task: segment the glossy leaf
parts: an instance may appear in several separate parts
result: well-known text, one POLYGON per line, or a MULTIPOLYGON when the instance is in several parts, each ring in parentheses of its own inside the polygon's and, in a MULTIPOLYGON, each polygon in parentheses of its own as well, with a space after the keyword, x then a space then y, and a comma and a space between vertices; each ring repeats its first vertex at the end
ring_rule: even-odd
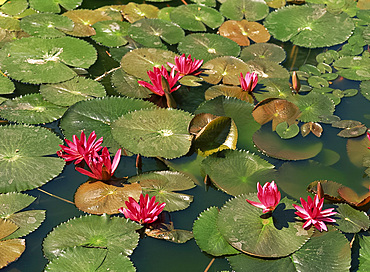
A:
POLYGON ((256 21, 260 20, 264 18, 268 15, 269 9, 265 2, 256 0, 251 1, 245 0, 228 0, 221 4, 223 5, 220 8, 220 12, 226 17, 232 20, 241 20, 244 18, 249 21, 256 21))
POLYGON ((257 59, 259 59, 271 61, 278 63, 279 63, 285 60, 286 56, 286 54, 285 50, 281 47, 272 43, 261 43, 257 44, 253 44, 247 47, 243 48, 240 57, 243 61, 247 61, 257 59))
POLYGON ((137 4, 133 2, 131 2, 124 6, 124 7, 122 11, 124 18, 131 23, 133 23, 141 19, 146 18, 157 18, 159 10, 158 8, 152 5, 144 4, 137 4))
POLYGON ((363 54, 363 56, 345 56, 339 59, 333 63, 333 66, 338 70, 337 73, 341 76, 348 79, 355 80, 369 80, 370 78, 370 72, 369 72, 367 67, 369 67, 370 63, 370 57, 367 55, 363 54))
POLYGON ((126 36, 128 35, 128 31, 130 24, 126 22, 117 21, 113 20, 108 20, 104 21, 100 21, 94 24, 93 27, 95 30, 96 34, 90 37, 98 43, 110 47, 116 47, 124 45, 128 43, 126 36))
POLYGON ((62 7, 67 10, 71 10, 76 8, 81 5, 82 1, 83 0, 60 0, 56 1, 52 0, 30 0, 30 6, 34 9, 43 12, 47 12, 58 13, 61 11, 61 7, 62 7))
POLYGON ((208 100, 215 98, 219 96, 233 97, 250 103, 253 103, 253 97, 248 93, 250 92, 243 91, 243 89, 239 87, 235 86, 223 85, 218 85, 210 87, 206 90, 205 95, 205 99, 208 100))
POLYGON ((363 212, 356 210, 350 206, 346 204, 337 204, 338 208, 335 210, 339 213, 335 216, 340 218, 336 220, 336 224, 338 224, 337 228, 343 232, 350 233, 356 233, 362 231, 360 230, 364 230, 366 231, 370 226, 370 222, 369 218, 365 212, 363 212))
POLYGON ((295 137, 299 132, 299 128, 297 124, 293 123, 292 125, 288 126, 287 122, 285 121, 281 123, 279 123, 276 127, 276 131, 279 136, 283 139, 289 139, 295 137))
POLYGON ((21 256, 24 251, 26 246, 25 239, 9 239, 11 240, 0 241, 0 268, 2 268, 6 266, 10 263, 15 261, 16 260, 21 256))

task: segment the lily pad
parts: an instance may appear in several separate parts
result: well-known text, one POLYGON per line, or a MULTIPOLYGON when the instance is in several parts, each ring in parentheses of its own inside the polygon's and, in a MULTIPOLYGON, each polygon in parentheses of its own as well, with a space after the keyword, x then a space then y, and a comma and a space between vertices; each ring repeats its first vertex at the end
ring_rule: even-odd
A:
POLYGON ((262 84, 265 86, 260 89, 260 90, 264 92, 257 92, 256 91, 255 96, 258 101, 262 101, 265 99, 270 98, 289 99, 292 95, 292 90, 289 86, 289 81, 288 79, 270 78, 272 79, 266 78, 268 79, 263 79, 263 80, 262 84))
POLYGON ((120 146, 113 138, 111 134, 111 126, 112 122, 128 112, 138 110, 144 108, 153 108, 156 106, 149 102, 136 99, 121 97, 106 97, 99 99, 95 99, 79 102, 69 108, 61 120, 60 126, 63 131, 63 133, 67 139, 72 139, 72 135, 79 135, 82 130, 88 135, 94 130, 99 137, 104 137, 103 145, 108 147, 111 149, 116 151, 120 146))
POLYGON ((354 28, 354 24, 352 20, 347 14, 343 13, 336 15, 327 12, 323 7, 303 5, 302 6, 294 5, 284 7, 274 12, 270 13, 268 17, 264 20, 264 25, 275 38, 282 41, 290 41, 299 46, 312 48, 321 47, 328 47, 333 45, 342 43, 350 37, 354 28), (340 28, 336 27, 340 24, 340 28))
POLYGON ((228 38, 234 41, 241 46, 249 46, 250 44, 249 38, 256 43, 262 43, 266 42, 270 39, 270 35, 266 28, 262 25, 256 22, 249 22, 246 20, 237 21, 233 20, 228 20, 222 24, 219 28, 219 34, 224 37, 228 38))
POLYGON ((191 179, 187 176, 181 172, 163 171, 154 171, 156 172, 151 172, 129 178, 128 182, 132 183, 139 182, 143 190, 143 194, 149 194, 149 197, 156 196, 156 202, 163 203, 164 201, 167 205, 164 208, 165 211, 173 212, 174 211, 186 209, 190 204, 193 200, 193 196, 181 193, 177 193, 176 191, 188 190, 196 186, 191 179))
POLYGON ((181 27, 171 22, 159 19, 142 19, 137 21, 131 25, 128 32, 131 38, 135 41, 141 44, 146 47, 157 47, 166 49, 166 47, 161 40, 162 40, 169 44, 176 44, 180 42, 184 38, 185 34, 181 27))
POLYGON ((197 59, 202 59, 206 62, 214 58, 221 56, 232 56, 237 57, 240 52, 240 48, 238 44, 231 40, 215 34, 208 33, 196 34, 191 34, 186 36, 183 41, 178 44, 178 50, 186 55, 191 54, 191 56, 197 59))
POLYGON ((342 128, 344 129, 337 134, 337 135, 341 137, 348 138, 357 137, 362 135, 366 133, 367 129, 365 125, 358 121, 352 120, 342 120, 332 123, 333 128, 334 127, 338 128, 342 128))
POLYGON ((20 22, 20 26, 24 31, 33 36, 37 36, 43 38, 51 38, 62 37, 66 35, 61 31, 72 31, 74 25, 73 21, 66 17, 61 15, 44 13, 38 13, 36 14, 30 15, 23 18, 20 22))
POLYGON ((246 200, 258 201, 257 193, 248 195, 244 194, 229 201, 221 208, 218 219, 218 228, 224 237, 232 246, 241 251, 255 256, 266 257, 284 257, 294 252, 304 245, 313 233, 313 229, 307 230, 303 229, 303 222, 295 221, 295 210, 292 206, 295 202, 286 198, 282 199, 270 217, 261 217, 262 213, 261 209, 250 205, 246 200))
POLYGON ((277 45, 270 43, 261 43, 257 44, 253 44, 249 46, 244 48, 241 52, 240 57, 243 61, 247 61, 257 59, 259 59, 271 61, 278 63, 280 63, 285 60, 286 56, 286 54, 285 50, 281 47, 277 45))
POLYGON ((34 9, 43 12, 47 12, 58 13, 61 11, 61 7, 62 7, 67 10, 71 10, 76 8, 80 6, 82 2, 82 0, 57 0, 59 1, 51 0, 29 0, 30 6, 34 9))
POLYGON ((123 56, 121 60, 121 66, 124 71, 128 74, 144 80, 149 82, 149 78, 146 71, 152 71, 154 66, 159 68, 163 65, 169 69, 167 62, 173 62, 175 56, 176 56, 173 52, 165 50, 153 48, 139 48, 132 51, 123 56))
POLYGON ((104 87, 99 82, 92 80, 88 78, 79 77, 75 77, 68 81, 60 83, 53 84, 41 85, 40 92, 44 98, 54 104, 61 106, 70 106, 80 101, 105 96, 106 94, 104 87))
POLYGON ((363 272, 365 272, 369 270, 370 268, 370 236, 362 235, 360 236, 359 237, 359 243, 360 247, 359 254, 359 264, 358 271, 363 272))
POLYGON ((95 62, 97 57, 96 52, 93 46, 82 40, 70 37, 64 37, 52 39, 44 39, 36 37, 25 38, 8 43, 0 50, 1 60, 1 64, 3 71, 7 71, 10 77, 20 81, 34 84, 47 83, 56 83, 70 79, 77 74, 68 66, 83 68, 89 68, 95 62))
POLYGON ((348 79, 355 80, 369 80, 370 78, 370 73, 368 68, 370 65, 370 58, 368 54, 364 54, 361 56, 345 56, 337 60, 333 63, 333 66, 338 70, 337 73, 341 76, 348 79))
POLYGON ((213 206, 202 212, 194 222, 193 228, 194 236, 197 244, 201 250, 206 252, 211 255, 216 256, 239 254, 240 252, 231 246, 225 239, 220 232, 217 227, 217 222, 219 213, 218 208, 213 206))
POLYGON ((313 193, 313 194, 317 194, 317 185, 319 181, 324 192, 324 198, 329 200, 333 202, 343 202, 343 200, 341 196, 339 194, 337 190, 344 186, 343 185, 333 181, 329 180, 317 180, 315 181, 310 183, 308 187, 307 186, 307 191, 313 193))
POLYGON ((1 11, 6 14, 9 15, 13 15, 11 16, 17 15, 21 13, 27 9, 28 5, 27 0, 11 0, 13 1, 8 1, 4 4, 1 7, 1 11))
POLYGON ((274 166, 258 156, 247 151, 239 150, 224 150, 212 156, 210 156, 203 160, 201 166, 203 170, 217 187, 229 194, 235 196, 240 194, 254 192, 256 187, 257 182, 267 181, 271 181, 272 176, 274 171, 271 170, 274 166))
MULTIPOLYGON (((32 196, 26 194, 16 193, 9 193, 5 194, 0 194, 0 201, 2 208, 0 212, 0 217, 5 219, 6 218, 11 215, 27 207, 33 202, 34 202, 36 198, 32 196)), ((1 239, 5 237, 0 238, 1 239)))
POLYGON ((370 80, 366 81, 362 81, 360 85, 361 94, 368 100, 370 101, 370 80))
POLYGON ((265 2, 266 1, 251 0, 253 1, 247 0, 228 0, 223 2, 220 8, 220 12, 226 17, 232 20, 241 20, 244 18, 249 21, 256 21, 261 20, 267 16, 269 12, 269 8, 265 2))
POLYGON ((321 137, 323 130, 322 126, 318 123, 314 122, 310 122, 303 124, 301 127, 301 133, 303 137, 305 137, 311 132, 317 137, 321 137))
POLYGON ((27 235, 37 229, 45 219, 46 215, 45 216, 46 211, 44 210, 28 210, 30 211, 25 211, 16 213, 9 216, 8 216, 7 220, 9 220, 16 224, 19 228, 6 238, 10 239, 22 237, 27 235))
POLYGON ((43 241, 43 250, 46 257, 50 260, 52 260, 56 257, 63 255, 67 249, 78 247, 101 248, 105 248, 111 253, 120 253, 126 256, 131 255, 139 240, 139 234, 134 231, 142 227, 135 222, 119 217, 110 218, 106 215, 101 216, 89 215, 71 219, 61 224, 52 230, 43 241))
POLYGON ((350 206, 346 204, 337 204, 338 208, 335 210, 339 213, 335 216, 340 218, 336 220, 336 224, 338 224, 337 228, 343 232, 350 233, 356 233, 362 231, 360 230, 364 230, 366 231, 370 226, 370 222, 369 218, 365 212, 363 212, 356 210, 350 206))
POLYGON ((22 97, 18 97, 12 100, 8 100, 0 105, 0 116, 5 119, 15 122, 29 124, 36 124, 49 123, 61 118, 66 110, 66 108, 53 104, 43 99, 42 94, 30 94, 22 97))
POLYGON ((284 122, 280 123, 276 126, 276 131, 279 136, 283 139, 289 139, 294 137, 299 134, 299 129, 298 125, 294 123, 288 126, 288 124, 285 120, 284 122))
POLYGON ((237 58, 229 56, 225 56, 223 57, 219 57, 211 60, 205 63, 201 68, 205 70, 202 74, 202 79, 207 82, 211 84, 218 84, 222 80, 223 84, 240 85, 239 81, 240 73, 247 74, 245 73, 250 72, 248 65, 241 60, 237 58))
POLYGON ((120 185, 110 184, 100 181, 88 181, 90 182, 83 183, 77 190, 75 194, 75 204, 77 208, 85 212, 92 214, 96 214, 100 215, 105 213, 108 214, 115 214, 119 213, 118 209, 124 205, 125 201, 128 201, 129 197, 131 197, 138 200, 142 192, 140 185, 136 184, 120 185))
POLYGON ((98 43, 108 47, 116 47, 124 45, 128 43, 126 37, 128 34, 128 30, 130 26, 129 22, 125 22, 110 20, 100 21, 92 25, 95 30, 96 34, 90 37, 98 43))
MULTIPOLYGON (((242 271, 246 267, 253 271, 261 271, 278 272, 282 271, 287 272, 295 272, 297 271, 290 257, 281 258, 277 259, 265 259, 253 257, 249 255, 245 254, 240 254, 233 256, 228 256, 227 258, 233 270, 238 271, 242 271)), ((272 2, 267 2, 270 3, 272 2)))
POLYGON ((46 155, 55 154, 62 142, 57 136, 48 130, 41 127, 32 127, 17 125, 1 126, 0 133, 2 141, 0 143, 0 192, 23 191, 33 189, 39 187, 60 174, 63 169, 65 163, 63 159, 52 157, 45 157, 46 155), (43 139, 41 143, 40 139, 43 139))
POLYGON ((144 18, 157 18, 158 16, 159 9, 156 7, 152 5, 144 4, 137 4, 133 2, 131 2, 124 6, 124 7, 122 11, 124 18, 131 23, 135 23, 134 22, 144 18))
POLYGON ((249 69, 254 72, 258 74, 261 83, 267 79, 288 79, 290 76, 289 72, 283 67, 277 63, 272 61, 259 59, 255 59, 247 62, 247 64, 250 68, 249 69))
POLYGON ((25 239, 9 239, 11 240, 0 241, 0 269, 6 266, 10 263, 15 261, 16 260, 21 256, 24 251, 26 247, 25 239))
POLYGON ((0 94, 8 94, 12 93, 15 89, 14 83, 7 77, 2 75, 0 75, 0 94))
POLYGON ((182 5, 177 7, 171 11, 170 16, 171 21, 177 24, 184 29, 191 31, 206 31, 206 26, 210 27, 210 28, 214 29, 220 26, 224 22, 224 17, 216 10, 212 8, 200 5, 192 4, 187 5, 182 5))
POLYGON ((153 157, 160 156, 166 158, 175 158, 186 154, 190 150, 192 136, 187 133, 187 127, 192 118, 190 114, 179 110, 169 109, 146 109, 129 113, 122 116, 112 124, 112 134, 115 140, 125 148, 130 151, 136 154, 140 154, 144 156, 153 157))
POLYGON ((370 151, 368 148, 370 145, 369 139, 365 136, 361 136, 361 137, 350 139, 348 139, 346 147, 347 151, 347 154, 351 162, 355 165, 359 167, 363 166, 363 162, 365 157, 370 155, 370 151))
POLYGON ((250 103, 253 103, 253 97, 247 91, 243 91, 243 89, 237 86, 221 85, 222 84, 214 86, 213 86, 207 89, 205 93, 205 99, 208 100, 215 98, 219 96, 233 97, 250 103))

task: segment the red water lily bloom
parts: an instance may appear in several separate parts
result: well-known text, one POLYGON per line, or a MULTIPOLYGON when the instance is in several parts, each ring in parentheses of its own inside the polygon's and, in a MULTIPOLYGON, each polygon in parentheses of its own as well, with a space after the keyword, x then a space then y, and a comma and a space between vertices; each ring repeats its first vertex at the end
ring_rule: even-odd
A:
POLYGON ((138 81, 139 84, 147 88, 153 92, 154 93, 160 96, 164 96, 165 94, 162 84, 162 76, 166 79, 170 87, 170 91, 171 93, 175 91, 182 86, 180 85, 173 87, 176 83, 181 77, 179 73, 178 72, 175 76, 175 70, 173 67, 171 70, 170 75, 164 66, 162 65, 161 69, 157 68, 158 67, 153 67, 153 71, 148 71, 147 73, 152 83, 152 84, 149 83, 145 81, 138 81))
MULTIPOLYGON (((370 142, 370 133, 368 131, 367 133, 367 137, 369 140, 370 142)), ((367 148, 370 149, 370 147, 367 148)))
POLYGON ((318 195, 314 195, 314 201, 309 195, 307 203, 303 198, 300 198, 301 203, 302 207, 295 204, 293 204, 294 208, 298 211, 295 214, 306 221, 303 226, 304 229, 309 229, 313 224, 320 232, 323 230, 327 231, 327 228, 324 222, 330 222, 328 223, 336 222, 336 220, 332 218, 328 218, 331 216, 337 214, 337 212, 333 212, 334 208, 327 209, 322 211, 324 199, 325 198, 319 199, 318 195))
POLYGON ((201 66, 203 64, 203 60, 198 60, 194 58, 194 60, 193 61, 190 54, 186 59, 185 54, 184 54, 179 57, 175 55, 175 64, 168 62, 167 61, 167 65, 172 69, 176 69, 174 70, 178 71, 181 76, 190 75, 198 75, 202 72, 200 71, 196 72, 201 66))
POLYGON ((121 149, 118 149, 112 163, 111 160, 110 155, 107 147, 104 147, 100 156, 95 152, 93 156, 85 157, 85 160, 91 171, 91 172, 87 170, 80 167, 74 168, 79 172, 92 178, 99 180, 110 180, 113 175, 119 163, 121 154, 121 149))
POLYGON ((66 139, 65 140, 68 146, 68 147, 63 145, 59 145, 62 149, 57 152, 57 156, 64 158, 66 162, 77 160, 73 163, 77 164, 81 162, 85 158, 83 157, 88 157, 94 153, 100 151, 102 148, 101 144, 103 141, 103 137, 99 138, 96 142, 96 135, 94 131, 90 134, 87 140, 85 135, 83 131, 81 133, 80 139, 75 135, 72 136, 73 141, 66 139))
POLYGON ((257 192, 258 190, 257 196, 261 203, 253 201, 246 199, 247 202, 252 205, 256 207, 261 208, 263 209, 263 213, 269 212, 274 210, 277 205, 279 204, 281 197, 281 195, 274 181, 270 182, 272 183, 266 182, 263 187, 262 187, 258 181, 257 186, 257 192))
POLYGON ((125 217, 138 222, 141 224, 152 223, 158 219, 158 215, 162 212, 164 207, 165 207, 166 203, 159 204, 159 202, 155 202, 155 195, 151 199, 147 193, 144 197, 141 193, 139 203, 135 201, 136 200, 129 196, 129 201, 125 201, 126 207, 128 208, 122 208, 124 207, 118 208, 119 212, 123 213, 125 217))
POLYGON ((248 92, 251 93, 256 86, 258 81, 258 76, 255 72, 251 73, 247 72, 244 78, 242 73, 240 73, 239 81, 243 90, 248 92))

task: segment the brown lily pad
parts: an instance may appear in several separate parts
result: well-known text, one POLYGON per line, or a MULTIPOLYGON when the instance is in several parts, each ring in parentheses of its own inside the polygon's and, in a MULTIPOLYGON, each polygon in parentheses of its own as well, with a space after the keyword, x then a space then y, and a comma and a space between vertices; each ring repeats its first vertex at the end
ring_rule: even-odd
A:
POLYGON ((138 4, 131 2, 130 2, 122 10, 124 18, 131 23, 133 23, 141 19, 146 18, 157 18, 158 16, 159 9, 156 7, 152 5, 144 4, 138 4))
POLYGON ((343 186, 338 189, 338 191, 339 195, 349 204, 360 208, 364 206, 370 202, 370 191, 365 194, 361 196, 360 196, 354 191, 350 188, 345 186, 343 186))
POLYGON ((228 20, 221 25, 219 29, 219 34, 236 42, 241 46, 249 46, 250 44, 249 38, 250 39, 257 43, 261 43, 266 42, 270 39, 270 35, 266 28, 262 25, 256 22, 249 22, 246 20, 237 21, 233 20, 228 20))
POLYGON ((9 220, 7 220, 0 218, 0 239, 1 239, 5 238, 17 230, 19 227, 14 223, 9 220))
POLYGON ((351 162, 355 165, 359 167, 363 166, 363 162, 364 158, 365 157, 370 155, 370 150, 367 148, 370 146, 370 142, 368 138, 365 136, 363 136, 358 138, 348 139, 346 147, 348 156, 351 162))
POLYGON ((249 92, 241 90, 243 89, 241 88, 236 86, 222 85, 216 85, 207 89, 205 93, 205 100, 209 100, 222 95, 225 96, 238 98, 238 99, 251 103, 253 103, 253 98, 250 94, 249 92))
POLYGON ((338 192, 339 189, 343 187, 343 185, 339 183, 333 181, 327 180, 316 180, 308 185, 307 190, 307 191, 312 193, 317 194, 317 185, 319 181, 321 184, 322 189, 324 193, 324 198, 333 202, 344 202, 343 198, 342 198, 338 192))
POLYGON ((21 256, 25 249, 25 239, 9 239, 11 240, 0 241, 0 269, 6 266, 10 263, 15 261, 16 260, 21 256))
POLYGON ((322 126, 318 123, 314 122, 310 122, 303 124, 301 127, 301 133, 303 137, 306 137, 311 131, 315 136, 320 137, 321 137, 323 130, 322 126))
POLYGON ((276 127, 279 123, 286 122, 290 125, 296 122, 296 120, 299 116, 300 112, 299 108, 294 104, 288 101, 283 99, 273 98, 267 98, 256 105, 252 113, 253 117, 254 117, 255 121, 262 125, 272 120, 272 128, 275 132, 276 127))
POLYGON ((125 206, 125 201, 128 201, 128 197, 132 197, 136 200, 138 200, 142 191, 141 186, 137 183, 121 185, 113 185, 100 181, 90 181, 81 185, 77 190, 75 194, 75 204, 77 208, 85 212, 92 214, 115 214, 119 213, 118 209, 123 206, 125 206))

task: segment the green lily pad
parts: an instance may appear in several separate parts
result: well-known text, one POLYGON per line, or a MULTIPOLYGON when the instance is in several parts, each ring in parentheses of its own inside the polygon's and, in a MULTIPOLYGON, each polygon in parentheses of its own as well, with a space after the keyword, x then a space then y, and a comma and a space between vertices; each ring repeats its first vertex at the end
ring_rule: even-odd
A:
POLYGON ((175 158, 186 154, 190 149, 192 137, 187 131, 187 127, 192 118, 190 114, 179 110, 171 109, 160 109, 148 109, 129 113, 122 116, 112 124, 112 134, 115 140, 126 149, 136 154, 140 154, 144 156, 153 157, 159 156, 166 158, 175 158))
POLYGON ((251 0, 253 1, 245 0, 228 0, 224 2, 220 8, 220 12, 226 17, 232 20, 240 20, 245 19, 249 21, 256 21, 261 20, 267 16, 269 12, 269 8, 265 2, 266 1, 251 0))
POLYGON ((174 7, 165 7, 161 9, 160 9, 158 13, 158 19, 169 21, 171 22, 170 15, 170 13, 176 8, 174 7))
POLYGON ((124 6, 124 7, 122 11, 124 18, 131 23, 135 23, 134 22, 144 18, 157 18, 158 16, 159 9, 156 7, 152 5, 144 4, 137 4, 133 2, 131 2, 124 6))
POLYGON ((9 126, 2 126, 0 130, 1 137, 0 150, 0 192, 22 191, 37 188, 60 174, 63 169, 65 163, 63 159, 52 157, 43 157, 46 155, 55 154, 62 142, 57 136, 48 130, 41 127, 30 127, 18 125, 13 125, 9 126), (41 143, 40 139, 43 139, 41 143))
POLYGON ((309 85, 315 88, 329 87, 329 83, 326 79, 316 76, 312 76, 308 78, 307 81, 309 85))
POLYGON ((27 0, 10 0, 12 1, 8 1, 4 4, 0 8, 2 12, 8 15, 17 15, 21 13, 27 9, 28 5, 28 4, 27 0))
POLYGON ((249 255, 245 254, 241 254, 233 256, 228 256, 227 259, 229 261, 231 268, 235 271, 243 271, 247 267, 252 271, 261 271, 278 272, 282 271, 287 272, 295 272, 297 271, 290 257, 281 258, 277 259, 265 259, 253 257, 249 255))
POLYGON ((61 7, 62 7, 67 10, 71 10, 76 8, 80 6, 82 2, 82 0, 56 0, 58 1, 52 0, 29 0, 30 5, 32 8, 41 12, 48 12, 57 13, 61 12, 61 7))
POLYGON ((261 217, 262 210, 249 204, 246 200, 258 201, 257 194, 243 194, 229 201, 221 208, 218 219, 218 229, 226 240, 234 247, 239 250, 252 255, 262 257, 284 257, 298 250, 311 236, 313 232, 312 228, 308 230, 303 229, 303 222, 295 221, 294 209, 292 205, 296 202, 286 198, 282 199, 270 217, 261 217))
POLYGON ((225 239, 220 232, 217 227, 218 214, 219 214, 218 208, 213 206, 202 212, 194 222, 193 229, 194 237, 198 246, 201 250, 206 252, 211 255, 216 256, 239 254, 240 252, 231 246, 225 239))
POLYGON ((68 66, 84 68, 89 68, 95 62, 97 57, 96 52, 93 46, 82 40, 70 37, 64 37, 52 39, 44 39, 36 37, 25 38, 8 43, 0 50, 1 60, 1 64, 3 71, 7 71, 10 77, 20 81, 34 84, 45 83, 56 83, 70 79, 77 74, 68 66))
POLYGON ((366 133, 367 129, 365 125, 358 121, 352 120, 342 120, 332 123, 333 128, 334 127, 338 128, 342 128, 344 129, 337 134, 337 135, 341 137, 348 138, 357 137, 362 135, 366 133))
POLYGON ((20 22, 18 19, 11 17, 4 17, 0 18, 0 28, 5 29, 3 30, 14 31, 19 31, 21 30, 20 26, 20 22))
POLYGON ((208 100, 215 98, 219 96, 233 97, 250 103, 253 103, 253 98, 249 92, 245 91, 241 88, 239 86, 235 86, 223 85, 219 84, 221 85, 216 85, 211 87, 206 90, 205 95, 205 99, 208 100))
POLYGON ((237 58, 229 56, 225 56, 223 57, 219 57, 211 60, 202 65, 202 69, 206 69, 202 74, 202 79, 207 82, 211 84, 218 84, 222 80, 223 84, 240 85, 239 78, 242 72, 244 76, 248 72, 250 72, 248 65, 241 60, 237 58))
POLYGON ((27 207, 33 202, 37 199, 36 198, 32 196, 26 194, 16 193, 9 193, 5 194, 0 194, 0 201, 2 208, 0 212, 0 217, 2 218, 6 218, 11 215, 27 207))
POLYGON ((283 67, 279 64, 275 62, 267 60, 257 59, 253 60, 251 60, 247 62, 247 66, 248 65, 250 70, 258 74, 260 82, 262 84, 264 80, 269 79, 288 79, 290 76, 289 72, 283 67))
POLYGON ((266 78, 268 79, 263 79, 263 80, 262 84, 265 86, 260 89, 261 90, 265 91, 263 92, 259 92, 255 93, 255 96, 258 101, 261 101, 268 98, 276 98, 285 99, 285 100, 291 97, 292 95, 292 90, 289 86, 289 80, 287 79, 273 79, 266 78))
POLYGON ((168 69, 169 69, 168 65, 165 63, 169 62, 173 63, 175 55, 173 52, 165 50, 153 48, 139 48, 132 51, 124 55, 121 61, 121 66, 124 71, 128 74, 144 80, 149 82, 149 78, 146 71, 152 71, 154 66, 159 68, 163 65, 168 69))
POLYGON ((99 8, 98 8, 95 10, 102 11, 112 18, 112 20, 118 21, 122 21, 123 20, 122 15, 121 13, 125 6, 126 5, 106 5, 108 6, 103 6, 99 8))
POLYGON ((131 255, 139 240, 139 234, 134 231, 142 227, 141 225, 121 217, 114 217, 110 218, 106 215, 101 216, 91 215, 83 216, 77 218, 73 218, 59 225, 50 232, 43 241, 43 250, 46 257, 50 260, 52 260, 64 254, 67 249, 78 247, 101 248, 105 248, 111 253, 120 253, 126 256, 131 255))
POLYGON ((129 178, 128 182, 132 183, 139 182, 143 190, 143 194, 149 194, 149 197, 156 196, 156 202, 163 203, 164 201, 167 205, 164 208, 165 211, 173 212, 174 211, 186 209, 190 204, 193 200, 193 196, 181 193, 177 193, 176 191, 188 190, 196 186, 191 179, 187 176, 181 172, 163 171, 154 171, 156 172, 151 172, 129 178))
POLYGON ((69 35, 80 37, 86 37, 96 35, 96 32, 93 26, 96 23, 101 21, 112 20, 112 18, 105 13, 105 12, 101 10, 96 10, 81 9, 77 10, 71 10, 62 14, 74 22, 74 27, 72 31, 64 31, 69 35))
POLYGON ((233 41, 224 37, 215 34, 207 33, 198 33, 192 34, 186 36, 183 41, 179 43, 178 48, 179 52, 187 55, 190 54, 194 58, 198 59, 202 59, 206 62, 214 58, 221 56, 232 56, 236 57, 239 55, 240 49, 239 45, 233 41))
POLYGON ((288 126, 288 124, 285 120, 284 122, 280 123, 276 126, 276 131, 279 136, 283 139, 289 139, 294 137, 298 134, 300 130, 297 124, 292 124, 288 126))
POLYGON ((337 228, 343 232, 350 233, 356 233, 362 231, 360 230, 364 230, 366 231, 370 226, 370 222, 369 218, 365 212, 360 211, 356 210, 347 204, 337 204, 338 208, 335 210, 339 213, 335 216, 340 218, 341 219, 336 219, 336 224, 338 224, 337 228))
POLYGON ((62 117, 62 116, 66 110, 66 108, 53 104, 43 99, 42 94, 30 94, 22 97, 18 97, 12 100, 8 100, 0 105, 0 115, 1 117, 10 121, 28 124, 39 124, 52 122, 62 117))
POLYGON ((212 8, 204 6, 193 4, 183 5, 177 7, 171 11, 170 16, 171 21, 177 24, 184 29, 191 31, 206 31, 206 26, 210 27, 210 28, 214 29, 220 26, 224 22, 224 17, 216 10, 212 8))
POLYGON ((0 241, 0 269, 6 266, 10 263, 15 261, 16 260, 21 256, 24 251, 26 247, 25 239, 9 239, 11 240, 0 241))
POLYGON ((99 82, 92 80, 88 78, 79 77, 75 77, 68 81, 60 83, 53 84, 41 85, 40 92, 44 98, 54 104, 61 106, 70 106, 80 101, 105 96, 106 94, 104 87, 99 82))
POLYGON ((366 81, 362 81, 360 85, 361 94, 368 100, 370 101, 370 80, 366 81))
POLYGON ((203 160, 201 166, 203 170, 217 187, 229 194, 234 196, 246 193, 254 192, 256 187, 257 182, 270 181, 274 172, 273 170, 274 166, 258 156, 247 151, 239 150, 224 150, 212 156, 210 156, 203 160))
POLYGON ((115 152, 120 146, 113 138, 111 134, 111 126, 112 122, 128 112, 138 110, 144 108, 156 107, 152 103, 141 100, 122 97, 102 97, 104 98, 82 101, 77 103, 69 108, 61 120, 60 126, 66 138, 71 140, 73 135, 80 135, 80 131, 84 131, 87 136, 94 130, 99 137, 104 137, 103 145, 108 147, 115 152))
POLYGON ((320 140, 313 140, 311 141, 299 136, 289 140, 290 141, 286 141, 282 139, 275 133, 271 131, 271 129, 265 126, 253 134, 253 140, 258 149, 267 155, 276 158, 286 160, 303 160, 308 159, 314 157, 322 150, 323 144, 320 140))
POLYGON ((126 37, 128 34, 128 30, 130 26, 129 22, 125 22, 110 20, 106 20, 104 21, 100 21, 94 24, 93 27, 95 30, 96 34, 90 37, 98 43, 108 47, 116 47, 124 45, 128 43, 126 37))
POLYGON ((317 185, 319 181, 324 192, 324 198, 329 200, 333 202, 339 202, 343 200, 337 190, 344 186, 343 185, 332 181, 330 180, 317 180, 315 181, 310 183, 307 188, 307 191, 313 193, 313 194, 317 194, 317 185))
POLYGON ((285 50, 281 47, 277 45, 270 43, 260 43, 256 44, 253 44, 249 46, 244 48, 241 52, 240 57, 243 61, 247 61, 251 60, 258 59, 266 60, 278 63, 280 63, 285 60, 286 56, 286 54, 285 50))
POLYGON ((171 22, 159 19, 142 19, 137 21, 131 25, 128 31, 131 38, 135 41, 141 44, 146 47, 157 47, 166 49, 166 47, 161 40, 162 40, 169 44, 176 44, 180 42, 184 38, 185 34, 181 27, 171 22))
POLYGON ((308 242, 302 246, 303 247, 292 255, 292 260, 298 272, 299 271, 348 271, 351 266, 351 250, 349 242, 345 236, 333 227, 329 227, 327 232, 315 232, 308 242))
POLYGON ((369 270, 370 268, 370 236, 361 235, 360 237, 359 235, 359 243, 360 247, 359 254, 359 264, 358 271, 363 272, 365 272, 369 270))
POLYGON ((44 13, 38 13, 36 14, 30 15, 23 18, 20 22, 20 26, 24 31, 33 36, 37 36, 43 38, 51 38, 62 37, 66 35, 61 31, 72 31, 74 25, 73 21, 66 17, 61 15, 44 13))
POLYGON ((137 271, 130 259, 122 254, 112 253, 108 251, 108 253, 105 260, 100 267, 96 270, 97 272, 110 271, 119 271, 133 272, 137 271))
POLYGON ((46 215, 45 216, 46 211, 44 210, 30 210, 28 211, 20 212, 11 215, 6 219, 11 221, 17 225, 20 228, 6 238, 10 239, 22 237, 27 235, 37 229, 45 219, 46 215))
POLYGON ((199 5, 200 5, 211 7, 215 7, 216 5, 216 0, 191 0, 191 2, 193 2, 199 5))
POLYGON ((368 68, 370 65, 370 58, 368 54, 363 54, 363 56, 345 56, 337 60, 333 63, 333 66, 338 70, 337 73, 341 76, 348 79, 355 80, 369 80, 370 78, 370 73, 368 68))
POLYGON ((15 89, 14 83, 7 77, 2 75, 0 75, 0 94, 8 94, 12 93, 15 89))
POLYGON ((325 9, 318 6, 310 6, 306 5, 300 6, 295 5, 293 6, 287 6, 280 9, 275 12, 270 13, 268 17, 264 20, 264 25, 275 38, 282 41, 290 41, 299 46, 312 48, 321 47, 328 47, 333 45, 342 43, 350 37, 354 28, 354 24, 352 20, 347 14, 343 13, 336 15, 329 13, 325 9), (340 24, 340 28, 336 27, 340 24))

